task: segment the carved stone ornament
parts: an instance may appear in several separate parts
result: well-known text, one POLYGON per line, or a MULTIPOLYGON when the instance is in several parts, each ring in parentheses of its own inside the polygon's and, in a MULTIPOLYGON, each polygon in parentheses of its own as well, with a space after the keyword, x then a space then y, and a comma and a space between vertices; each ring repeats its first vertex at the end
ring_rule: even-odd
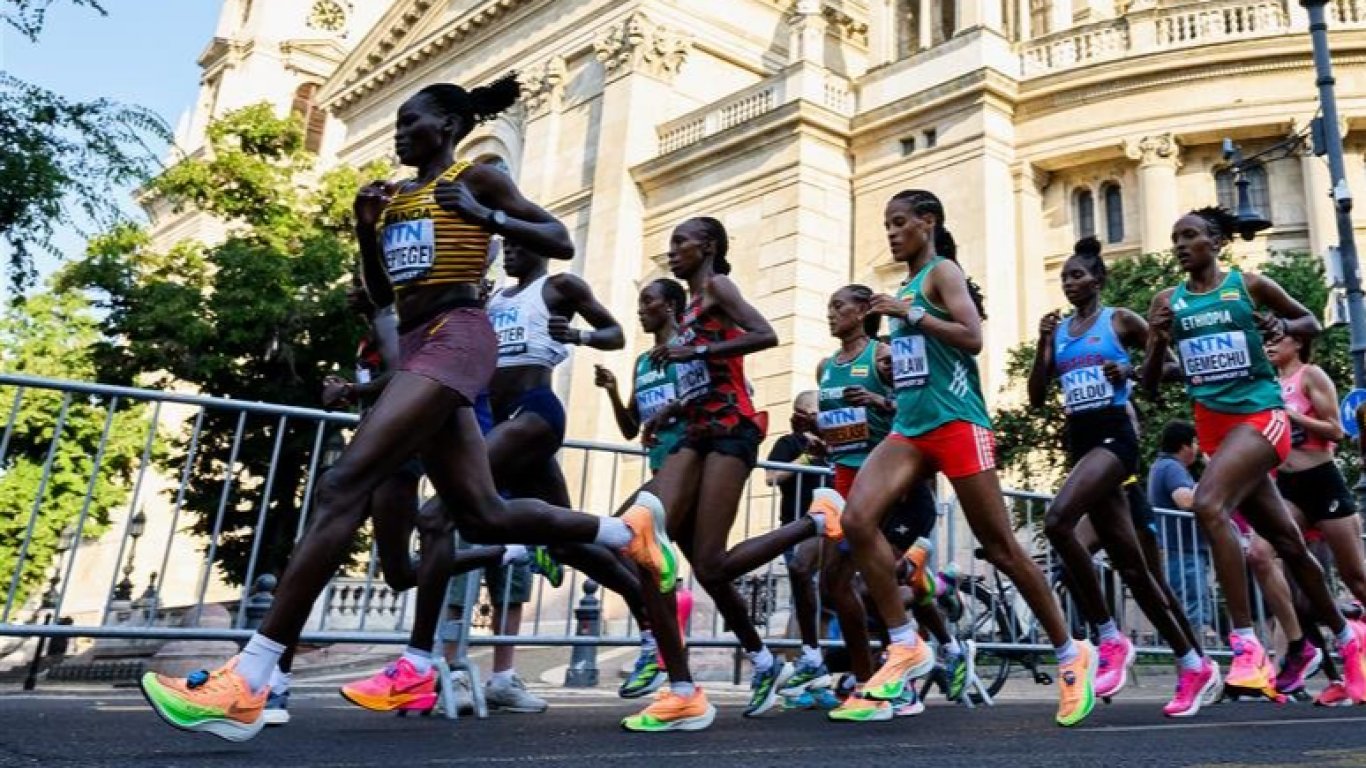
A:
POLYGON ((676 75, 685 61, 692 45, 690 38, 654 23, 644 13, 635 13, 624 21, 608 29, 594 44, 596 56, 605 68, 608 78, 632 72, 640 72, 667 81, 676 75))
POLYGON ((540 116, 554 109, 558 109, 562 101, 568 74, 566 62, 563 57, 556 55, 547 60, 543 65, 536 66, 523 73, 523 100, 528 112, 528 116, 532 118, 540 116))
POLYGON ((1124 148, 1126 154, 1130 159, 1137 160, 1143 166, 1158 164, 1168 164, 1175 165, 1179 164, 1180 145, 1171 132, 1144 137, 1136 140, 1126 140, 1124 148))

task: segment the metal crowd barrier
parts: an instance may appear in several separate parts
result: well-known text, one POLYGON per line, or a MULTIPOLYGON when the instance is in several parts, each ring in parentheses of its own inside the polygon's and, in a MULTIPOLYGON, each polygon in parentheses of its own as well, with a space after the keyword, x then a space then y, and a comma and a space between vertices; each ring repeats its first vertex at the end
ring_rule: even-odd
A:
MULTIPOLYGON (((186 394, 13 375, 0 375, 0 403, 9 403, 9 413, 0 413, 0 490, 21 459, 41 475, 33 498, 25 500, 24 534, 12 549, 0 538, 0 564, 13 557, 0 622, 0 657, 7 651, 4 638, 81 637, 141 646, 169 640, 245 640, 254 627, 252 585, 262 573, 262 551, 283 544, 246 533, 271 529, 296 543, 306 530, 316 480, 339 450, 339 436, 356 426, 356 415, 186 394), (62 463, 71 445, 89 451, 90 434, 75 436, 66 431, 67 416, 75 406, 105 415, 84 488, 53 488, 54 476, 71 485, 62 463), (105 467, 111 423, 129 412, 144 420, 139 457, 132 467, 105 467), (54 558, 42 574, 47 592, 32 588, 19 600, 33 541, 59 538, 54 558), (96 479, 116 469, 130 481, 127 501, 112 510, 96 508, 96 479), (240 587, 227 587, 216 560, 225 546, 248 549, 240 587), (45 398, 59 411, 50 428, 40 434, 18 417, 26 404, 45 398), (50 516, 55 493, 83 494, 78 516, 65 531, 50 516), (241 450, 248 440, 270 445, 270 462, 247 467, 241 450), (300 512, 290 529, 271 528, 280 499, 289 499, 300 512), (134 562, 139 544, 153 532, 160 537, 153 568, 134 562), (192 515, 190 497, 197 498, 210 534, 196 537, 184 530, 192 515), (108 516, 117 525, 97 541, 86 541, 91 521, 108 516), (249 526, 224 530, 229 508, 247 516, 249 526), (220 480, 206 485, 199 461, 220 480), (134 600, 134 582, 148 587, 134 600), (201 469, 199 484, 190 482, 195 468, 201 469)), ((964 607, 957 631, 974 636, 985 652, 1017 655, 1051 651, 1028 607, 1006 578, 977 556, 977 543, 944 484, 934 539, 939 567, 955 563, 964 607)), ((601 621, 593 634, 576 633, 575 602, 582 592, 583 576, 569 568, 563 587, 554 589, 538 578, 518 629, 490 626, 491 605, 508 600, 481 587, 479 602, 463 623, 468 645, 625 646, 639 642, 629 612, 618 595, 602 592, 601 621)), ((302 639, 306 643, 405 644, 412 624, 413 593, 396 594, 383 583, 372 543, 370 555, 336 575, 314 605, 302 639)), ((608 514, 649 476, 637 447, 570 440, 559 457, 577 508, 608 514)), ((785 566, 779 557, 737 582, 760 632, 775 647, 797 646, 785 566)), ((823 483, 824 468, 760 462, 745 490, 730 543, 769 531, 779 523, 779 495, 763 481, 765 471, 796 471, 798 484, 823 483)), ((1172 587, 1206 619, 1200 628, 1211 649, 1223 651, 1224 625, 1211 569, 1175 567, 1172 587)), ((1048 495, 1009 490, 1006 495, 1018 538, 1056 585, 1056 563, 1041 530, 1048 495)), ((737 642, 686 566, 682 580, 695 596, 687 643, 694 647, 734 647, 737 642)), ((1101 559, 1097 559, 1116 618, 1145 653, 1169 652, 1101 559)), ((1164 550, 1181 553, 1195 530, 1189 513, 1159 509, 1164 550)), ((1081 627, 1069 598, 1059 590, 1074 627, 1081 627)))

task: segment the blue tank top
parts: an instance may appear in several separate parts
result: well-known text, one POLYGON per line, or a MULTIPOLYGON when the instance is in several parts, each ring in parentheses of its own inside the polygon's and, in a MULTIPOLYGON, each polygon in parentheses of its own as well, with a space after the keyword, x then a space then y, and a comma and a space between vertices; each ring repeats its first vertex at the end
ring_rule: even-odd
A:
POLYGON ((1067 416, 1103 408, 1123 407, 1128 403, 1130 388, 1129 381, 1117 388, 1105 377, 1103 367, 1108 361, 1128 366, 1130 359, 1127 351, 1113 330, 1113 308, 1104 307, 1090 329, 1079 337, 1071 334, 1073 315, 1065 318, 1055 332, 1053 338, 1055 365, 1060 377, 1064 398, 1064 410, 1067 416))

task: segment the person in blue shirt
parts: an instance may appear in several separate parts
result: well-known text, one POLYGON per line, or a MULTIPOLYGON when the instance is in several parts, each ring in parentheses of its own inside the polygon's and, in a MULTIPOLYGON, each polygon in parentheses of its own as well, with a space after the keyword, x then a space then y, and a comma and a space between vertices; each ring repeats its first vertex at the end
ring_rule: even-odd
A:
MULTIPOLYGON (((1208 576, 1210 565, 1210 553, 1194 519, 1168 514, 1161 514, 1160 538, 1165 555, 1167 580, 1181 601, 1186 615, 1198 632, 1211 625, 1213 618, 1208 597, 1208 576)), ((1148 476, 1148 494, 1151 505, 1160 510, 1189 510, 1192 506, 1196 482, 1189 471, 1199 455, 1195 428, 1188 421, 1174 420, 1164 426, 1160 440, 1159 452, 1148 476)))

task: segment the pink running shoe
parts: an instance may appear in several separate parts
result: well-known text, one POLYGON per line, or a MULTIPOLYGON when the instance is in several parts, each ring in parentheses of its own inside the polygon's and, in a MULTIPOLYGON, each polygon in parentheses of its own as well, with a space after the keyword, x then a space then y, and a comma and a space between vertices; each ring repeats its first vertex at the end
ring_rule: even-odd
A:
POLYGON ((1192 717, 1198 713, 1205 698, 1218 681, 1217 667, 1207 658, 1201 658, 1201 667, 1197 670, 1182 669, 1179 674, 1175 696, 1163 709, 1164 715, 1171 717, 1192 717))
POLYGON ((1298 654, 1287 654, 1275 682, 1278 691, 1287 694, 1294 693, 1304 688, 1306 679, 1317 672, 1322 662, 1322 651, 1306 641, 1298 654))
POLYGON ((1344 680, 1347 693, 1353 702, 1360 703, 1366 700, 1366 625, 1356 621, 1349 621, 1348 626, 1353 637, 1340 648, 1344 670, 1344 680))
POLYGON ((1256 638, 1245 638, 1235 633, 1228 636, 1234 658, 1226 680, 1226 686, 1258 691, 1274 690, 1274 671, 1267 658, 1264 648, 1256 638))
POLYGON ((1095 695, 1106 699, 1115 695, 1126 685, 1128 668, 1136 661, 1136 651, 1131 641, 1121 635, 1118 639, 1102 641, 1098 647, 1099 665, 1095 685, 1095 695))
POLYGON ((1317 696, 1314 702, 1314 706, 1331 707, 1348 707, 1353 706, 1353 701, 1347 693, 1345 685, 1340 681, 1333 681, 1317 696))
POLYGON ((369 678, 345 685, 341 689, 342 696, 352 703, 363 708, 374 711, 414 710, 419 711, 431 710, 436 705, 435 674, 431 669, 424 675, 419 673, 408 659, 401 658, 369 678))

